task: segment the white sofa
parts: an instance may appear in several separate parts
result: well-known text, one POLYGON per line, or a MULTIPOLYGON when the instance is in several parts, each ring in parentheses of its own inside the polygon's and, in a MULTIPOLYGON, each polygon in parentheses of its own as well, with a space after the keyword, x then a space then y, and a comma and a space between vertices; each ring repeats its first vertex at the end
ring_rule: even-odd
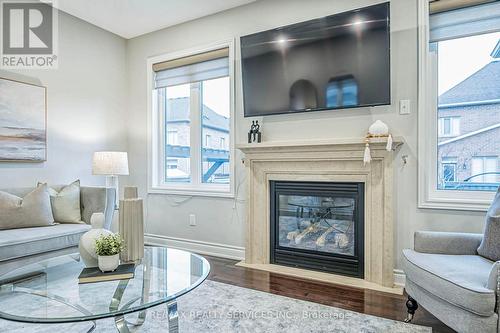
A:
MULTIPOLYGON (((105 214, 105 228, 110 229, 113 217, 115 204, 115 190, 110 188, 98 187, 81 187, 80 191, 81 213, 82 219, 86 224, 58 224, 51 226, 24 228, 0 230, 0 276, 12 270, 24 265, 37 262, 51 257, 78 252, 78 245, 81 235, 90 229, 90 219, 93 213, 102 212, 105 214)), ((12 189, 0 189, 1 190, 22 197, 34 189, 32 188, 16 188, 12 189)), ((57 191, 61 187, 54 187, 57 191)))

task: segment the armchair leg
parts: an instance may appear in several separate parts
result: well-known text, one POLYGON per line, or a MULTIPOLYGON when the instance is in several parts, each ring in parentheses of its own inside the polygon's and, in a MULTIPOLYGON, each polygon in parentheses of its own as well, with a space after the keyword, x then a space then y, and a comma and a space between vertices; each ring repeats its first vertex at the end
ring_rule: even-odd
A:
POLYGON ((410 296, 408 296, 408 300, 406 302, 407 312, 407 316, 404 321, 404 322, 408 323, 411 322, 414 316, 415 312, 418 308, 418 305, 416 301, 410 296))

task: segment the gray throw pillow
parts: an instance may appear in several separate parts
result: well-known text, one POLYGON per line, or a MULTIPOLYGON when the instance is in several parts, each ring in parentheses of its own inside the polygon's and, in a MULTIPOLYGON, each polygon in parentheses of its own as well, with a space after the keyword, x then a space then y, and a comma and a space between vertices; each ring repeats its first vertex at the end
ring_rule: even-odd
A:
POLYGON ((49 226, 54 224, 54 220, 51 208, 50 197, 47 186, 43 184, 27 194, 22 198, 6 192, 0 191, 0 229, 11 229, 29 227, 49 226))
MULTIPOLYGON (((82 223, 80 205, 80 181, 78 180, 70 184, 61 188, 59 191, 49 187, 48 189, 50 196, 52 211, 55 222, 62 223, 82 223)), ((39 187, 43 183, 38 183, 39 187)))
POLYGON ((486 217, 486 221, 484 229, 484 235, 481 243, 478 249, 478 254, 484 257, 493 261, 500 261, 500 188, 499 188, 487 213, 486 217))

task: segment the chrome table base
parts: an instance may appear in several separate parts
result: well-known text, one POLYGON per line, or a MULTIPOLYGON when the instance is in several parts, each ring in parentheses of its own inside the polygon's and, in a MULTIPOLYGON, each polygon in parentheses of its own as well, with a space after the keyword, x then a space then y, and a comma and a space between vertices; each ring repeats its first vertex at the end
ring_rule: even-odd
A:
MULTIPOLYGON (((22 293, 42 297, 46 298, 71 307, 85 315, 91 315, 93 314, 83 307, 77 304, 73 304, 64 298, 54 294, 43 291, 31 290, 33 289, 22 287, 18 287, 12 286, 12 292, 17 293, 22 293)), ((90 333, 94 331, 96 327, 96 320, 91 320, 91 326, 86 333, 90 333)))
MULTIPOLYGON (((137 331, 145 321, 147 312, 146 310, 139 312, 139 314, 136 322, 132 322, 125 320, 124 316, 120 316, 114 317, 115 325, 119 333, 133 333, 137 331)), ((171 302, 167 303, 168 322, 168 333, 178 333, 179 331, 177 304, 176 300, 171 302)), ((134 302, 128 302, 131 304, 134 302)), ((122 309, 126 306, 128 307, 126 304, 122 309)))
MULTIPOLYGON (((71 303, 66 299, 54 294, 43 292, 22 287, 13 287, 13 292, 18 293, 22 293, 47 298, 60 303, 71 307, 85 315, 91 315, 93 314, 80 305, 71 303)), ((114 317, 115 325, 119 333, 135 333, 143 325, 146 319, 147 309, 139 312, 136 323, 127 321, 123 315, 114 317)), ((168 316, 168 333, 179 333, 179 331, 177 300, 173 300, 166 304, 168 316)), ((128 280, 121 280, 116 290, 110 306, 110 310, 117 309, 119 305, 128 280)), ((142 298, 135 298, 123 305, 120 309, 126 309, 142 298)), ((96 327, 96 320, 91 321, 91 326, 85 333, 90 333, 94 331, 96 327)))
POLYGON ((178 319, 178 315, 177 304, 176 300, 167 303, 168 321, 168 323, 169 333, 178 333, 179 329, 178 319))

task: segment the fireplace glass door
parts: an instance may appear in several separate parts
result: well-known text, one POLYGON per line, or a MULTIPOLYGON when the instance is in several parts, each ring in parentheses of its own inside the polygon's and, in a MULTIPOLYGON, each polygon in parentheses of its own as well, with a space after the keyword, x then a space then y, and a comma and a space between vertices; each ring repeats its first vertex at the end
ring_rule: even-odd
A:
POLYGON ((293 195, 279 194, 279 215, 278 219, 279 229, 279 247, 342 254, 353 256, 355 245, 355 225, 354 221, 355 205, 355 199, 347 197, 308 195, 293 195))
POLYGON ((271 261, 276 263, 325 271, 333 271, 356 276, 362 275, 363 237, 363 183, 279 182, 272 181, 271 186, 271 242, 272 246, 271 261))

